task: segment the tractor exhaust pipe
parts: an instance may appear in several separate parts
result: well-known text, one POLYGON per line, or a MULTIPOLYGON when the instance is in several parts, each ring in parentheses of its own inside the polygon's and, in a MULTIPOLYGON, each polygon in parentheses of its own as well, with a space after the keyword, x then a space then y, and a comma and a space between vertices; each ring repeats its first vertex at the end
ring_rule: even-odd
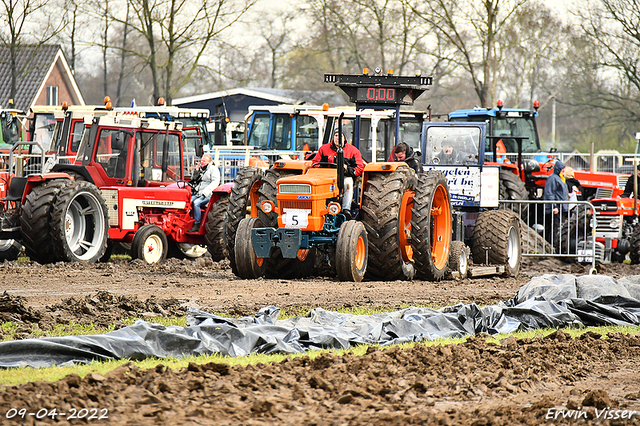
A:
POLYGON ((342 121, 344 116, 344 112, 339 115, 338 121, 338 135, 339 133, 338 143, 336 147, 337 151, 336 159, 337 167, 337 184, 339 192, 339 202, 342 203, 344 192, 344 158, 343 145, 344 141, 343 138, 343 134, 342 121))

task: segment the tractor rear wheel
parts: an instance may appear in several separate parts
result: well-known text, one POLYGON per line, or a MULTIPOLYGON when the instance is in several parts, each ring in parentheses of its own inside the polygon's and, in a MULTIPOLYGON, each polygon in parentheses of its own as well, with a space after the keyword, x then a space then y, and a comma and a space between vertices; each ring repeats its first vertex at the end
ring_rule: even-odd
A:
POLYGON ((254 228, 259 228, 263 226, 260 219, 251 217, 242 219, 239 224, 236 235, 235 250, 235 262, 237 271, 236 275, 241 278, 246 279, 254 279, 263 276, 265 271, 265 259, 257 259, 251 239, 251 230, 254 228))
POLYGON ((58 254, 60 260, 70 262, 74 261, 95 262, 102 258, 106 250, 108 235, 108 216, 106 203, 96 186, 88 182, 73 182, 62 187, 53 204, 51 215, 52 250, 58 254))
POLYGON ((228 256, 228 252, 225 246, 224 239, 224 235, 225 215, 229 206, 229 196, 221 196, 211 207, 205 225, 205 240, 210 254, 213 261, 220 261, 224 259, 228 256))
POLYGON ((363 279, 367 268, 368 248, 367 234, 363 223, 351 220, 344 223, 341 227, 338 233, 335 260, 337 275, 339 280, 359 282, 363 279))
POLYGON ((631 264, 640 264, 640 223, 634 226, 633 229, 632 235, 630 239, 631 244, 631 248, 629 254, 631 264))
MULTIPOLYGON (((557 254, 577 254, 577 246, 579 238, 583 237, 587 237, 591 235, 591 230, 590 221, 587 215, 587 210, 581 206, 577 206, 572 209, 565 217, 564 221, 559 226, 553 238, 554 247, 557 254)), ((577 259, 574 257, 559 257, 563 262, 570 263, 577 259)))
POLYGON ((53 205, 60 191, 64 186, 72 184, 72 181, 64 179, 54 179, 32 189, 30 193, 26 196, 26 200, 22 207, 22 212, 20 217, 22 240, 27 255, 33 260, 41 264, 52 263, 61 260, 57 252, 52 249, 53 245, 51 227, 50 223, 53 205))
POLYGON ((505 265, 505 273, 509 276, 517 276, 520 268, 521 260, 521 241, 519 225, 519 219, 515 213, 507 210, 489 210, 479 214, 474 227, 472 239, 473 243, 472 250, 474 264, 483 264, 488 260, 489 264, 500 265, 505 265))
POLYGON ((415 172, 406 166, 401 166, 392 172, 370 173, 362 193, 362 205, 361 209, 362 221, 367 232, 369 260, 367 270, 367 277, 376 280, 387 280, 412 279, 415 274, 412 255, 413 250, 409 240, 411 233, 411 207, 413 191, 416 187, 417 180, 415 172))
POLYGON ((418 278, 431 281, 438 281, 443 279, 447 271, 451 241, 452 226, 450 196, 446 177, 439 171, 429 171, 420 174, 413 202, 411 226, 411 239, 413 250, 413 255, 416 265, 416 273, 418 278))
POLYGON ((232 272, 237 275, 235 260, 235 251, 234 247, 236 238, 236 234, 240 221, 248 216, 252 208, 249 196, 250 191, 253 185, 265 175, 261 168, 254 167, 246 167, 238 171, 228 200, 229 205, 224 218, 224 225, 223 237, 226 253, 230 261, 232 272))
MULTIPOLYGON (((529 193, 524 183, 517 174, 513 173, 511 170, 501 169, 499 173, 499 199, 508 201, 529 200, 529 193)), ((528 221, 529 208, 527 204, 520 204, 514 203, 512 204, 508 204, 510 210, 515 212, 526 221, 528 221)))
POLYGON ((141 259, 149 264, 153 264, 158 263, 166 259, 168 251, 168 240, 163 230, 156 225, 149 224, 141 226, 134 236, 131 246, 131 257, 134 259, 141 259))
POLYGON ((459 275, 459 279, 463 279, 467 277, 469 265, 469 249, 463 241, 452 241, 450 250, 449 259, 449 269, 453 272, 457 272, 459 275))

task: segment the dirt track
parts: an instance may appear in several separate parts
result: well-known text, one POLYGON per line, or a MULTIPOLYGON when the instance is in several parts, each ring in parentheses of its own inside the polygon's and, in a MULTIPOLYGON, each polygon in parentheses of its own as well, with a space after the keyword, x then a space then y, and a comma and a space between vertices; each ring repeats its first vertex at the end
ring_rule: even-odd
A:
MULTIPOLYGON (((377 350, 372 348, 365 357, 324 355, 310 362, 306 357, 277 365, 228 368, 222 365, 194 366, 179 372, 161 368, 143 372, 130 364, 107 376, 69 377, 54 384, 29 384, 0 390, 0 424, 11 407, 37 411, 40 407, 62 411, 84 407, 109 410, 107 424, 430 424, 519 424, 562 423, 545 419, 553 406, 558 410, 576 409, 575 416, 596 416, 595 408, 630 409, 639 412, 632 419, 618 420, 618 424, 640 424, 640 337, 616 336, 603 340, 591 334, 575 341, 560 332, 543 339, 521 340, 509 339, 500 346, 486 344, 481 336, 454 347, 377 350)), ((226 264, 203 259, 194 262, 171 260, 155 267, 124 260, 91 266, 64 264, 46 266, 9 263, 0 265, 5 310, 1 319, 40 323, 45 329, 54 323, 71 321, 109 323, 125 316, 182 315, 186 304, 211 311, 239 315, 252 314, 265 305, 305 310, 318 306, 328 309, 351 306, 382 306, 393 308, 409 305, 449 305, 460 301, 487 304, 509 299, 532 276, 548 273, 584 274, 587 268, 553 261, 527 262, 519 279, 496 277, 437 282, 365 282, 357 285, 322 279, 300 281, 278 280, 245 281, 234 278, 226 264)), ((638 266, 616 265, 601 268, 601 273, 616 276, 640 274, 638 266)))

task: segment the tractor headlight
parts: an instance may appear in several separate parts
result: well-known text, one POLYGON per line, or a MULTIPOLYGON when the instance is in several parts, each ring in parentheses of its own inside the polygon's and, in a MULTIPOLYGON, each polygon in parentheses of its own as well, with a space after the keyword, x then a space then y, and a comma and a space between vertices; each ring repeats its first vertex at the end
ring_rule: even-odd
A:
POLYGON ((272 212, 274 210, 275 206, 273 202, 266 200, 260 204, 260 206, 261 210, 266 214, 268 214, 272 212))
POLYGON ((620 224, 620 219, 621 218, 617 217, 612 219, 611 220, 609 224, 610 228, 618 228, 620 224))
POLYGON ((341 206, 339 203, 335 202, 331 202, 328 206, 328 211, 330 215, 337 215, 341 210, 341 206))

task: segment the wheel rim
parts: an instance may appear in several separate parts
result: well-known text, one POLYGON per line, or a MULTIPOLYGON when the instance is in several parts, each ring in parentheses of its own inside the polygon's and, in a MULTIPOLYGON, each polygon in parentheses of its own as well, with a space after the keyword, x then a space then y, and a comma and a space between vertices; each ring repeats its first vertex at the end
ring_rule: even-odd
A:
POLYGON ((361 270, 364 266, 365 258, 365 242, 363 237, 359 235, 356 246, 355 261, 356 266, 357 270, 361 270))
POLYGON ((7 240, 0 240, 0 252, 9 251, 7 250, 11 249, 14 244, 15 240, 11 239, 7 240))
POLYGON ((468 258, 465 251, 464 250, 460 253, 459 258, 459 265, 458 269, 462 276, 465 276, 468 268, 468 258))
POLYGON ((411 225, 413 201, 414 191, 407 190, 403 195, 400 208, 398 229, 399 237, 399 245, 403 261, 406 263, 413 261, 413 249, 408 238, 411 234, 411 225))
POLYGON ((448 259, 451 240, 451 216, 449 200, 447 194, 446 188, 442 185, 438 185, 434 191, 431 212, 431 233, 430 237, 431 243, 431 253, 434 265, 438 270, 444 268, 448 259))
POLYGON ((100 202, 94 195, 87 193, 80 193, 75 196, 69 204, 65 217, 65 234, 68 246, 78 260, 88 260, 93 258, 99 253, 106 238, 105 233, 105 220, 102 207, 100 202))
POLYGON ((143 250, 143 259, 148 263, 155 263, 159 262, 162 257, 163 247, 163 243, 161 239, 158 235, 151 235, 144 241, 143 250))
POLYGON ((519 247, 518 234, 516 229, 513 226, 509 228, 507 240, 507 253, 508 259, 507 259, 509 267, 512 269, 516 267, 519 259, 519 247))

